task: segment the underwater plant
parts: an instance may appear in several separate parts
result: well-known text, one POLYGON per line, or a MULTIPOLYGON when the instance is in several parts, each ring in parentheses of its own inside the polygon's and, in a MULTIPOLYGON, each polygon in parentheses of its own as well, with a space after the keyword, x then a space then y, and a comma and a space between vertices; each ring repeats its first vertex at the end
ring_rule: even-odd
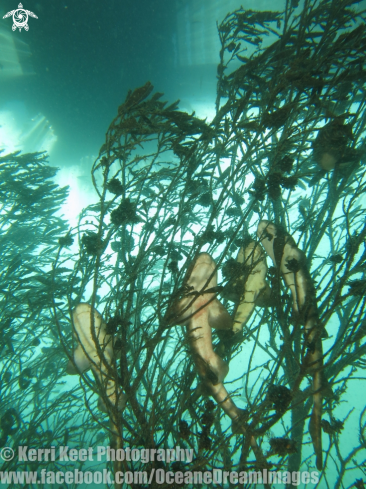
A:
MULTIPOLYGON (((343 422, 335 420, 347 389, 363 375, 365 347, 365 289, 364 285, 365 238, 365 120, 364 70, 366 39, 363 13, 352 10, 352 2, 306 2, 301 10, 295 2, 288 2, 284 13, 239 10, 227 16, 218 27, 221 44, 215 117, 210 123, 178 110, 177 103, 167 106, 149 83, 129 93, 110 126, 91 175, 100 202, 84 210, 77 232, 81 249, 68 283, 77 280, 81 287, 68 297, 69 310, 86 300, 101 312, 114 340, 117 370, 115 380, 126 394, 126 409, 118 415, 117 433, 111 433, 115 446, 159 449, 179 446, 193 448, 196 456, 191 463, 158 461, 115 464, 115 470, 150 470, 161 467, 174 470, 249 469, 285 470, 318 469, 323 480, 340 487, 351 468, 357 477, 365 459, 364 445, 365 411, 360 412, 360 430, 349 456, 341 456, 341 431, 330 427, 343 422), (245 412, 245 430, 231 432, 230 421, 217 406, 207 399, 212 390, 199 379, 212 376, 209 359, 202 368, 194 340, 181 329, 185 311, 194 323, 197 312, 210 309, 207 301, 220 301, 231 316, 235 329, 212 330, 213 353, 234 368, 235 375, 226 378, 226 392, 245 412), (214 259, 204 304, 183 307, 192 292, 188 268, 205 252, 214 259), (270 233, 256 235, 257 225, 264 220, 270 222, 277 251, 271 251, 270 233), (250 285, 258 273, 263 277, 257 292, 250 285), (208 287, 214 273, 219 277, 212 288, 208 287), (265 36, 277 39, 262 47, 265 36), (266 263, 263 245, 274 264, 266 263), (296 287, 303 279, 307 281, 304 290, 296 287)), ((98 419, 108 431, 107 419, 98 414, 98 419)), ((115 421, 112 410, 107 415, 115 421)))
MULTIPOLYGON (((23 154, 16 153, 0 156, 0 195, 1 199, 0 228, 0 312, 0 450, 12 446, 15 452, 19 446, 42 447, 58 446, 69 443, 75 438, 80 442, 85 435, 84 428, 90 424, 83 411, 80 416, 75 416, 69 408, 84 405, 79 395, 74 393, 81 388, 65 389, 65 362, 55 323, 49 309, 62 303, 67 285, 65 275, 69 270, 60 266, 56 273, 51 267, 60 249, 60 243, 70 244, 67 222, 59 216, 59 210, 67 195, 67 189, 58 187, 53 181, 58 169, 48 166, 46 155, 41 153, 23 154)), ((16 470, 51 469, 51 463, 44 460, 32 462, 2 459, 1 471, 16 470)))
MULTIPOLYGON (((65 366, 72 357, 73 312, 83 303, 90 304, 89 326, 101 372, 94 382, 86 370, 80 371, 80 385, 49 399, 53 406, 35 404, 34 411, 50 418, 54 444, 60 444, 55 422, 67 408, 69 417, 59 425, 66 431, 75 415, 74 446, 97 444, 101 432, 109 436, 111 446, 156 449, 178 447, 194 450, 193 460, 115 461, 114 471, 148 471, 160 468, 173 471, 223 470, 320 471, 318 487, 360 487, 365 474, 366 407, 350 410, 345 402, 355 383, 364 381, 366 342, 365 294, 366 226, 365 174, 366 74, 364 68, 366 48, 365 12, 353 6, 359 2, 323 0, 300 3, 288 0, 284 12, 257 12, 240 9, 228 15, 218 27, 221 45, 215 116, 210 123, 178 109, 178 103, 167 105, 149 82, 129 93, 107 131, 105 141, 91 170, 98 201, 84 210, 75 230, 58 229, 59 245, 48 262, 49 274, 37 275, 51 279, 39 311, 55 339, 52 348, 63 352, 64 369, 56 368, 58 382, 67 379, 65 366), (234 327, 212 330, 213 357, 223 359, 218 378, 221 388, 225 362, 230 368, 224 387, 230 398, 211 400, 212 369, 197 358, 200 348, 181 326, 185 319, 196 325, 199 309, 209 316, 210 302, 225 308, 234 327), (191 267, 200 256, 212 256, 203 294, 190 283, 191 267), (107 362, 103 343, 98 343, 96 309, 103 318, 106 336, 113 338, 113 362, 107 362), (231 431, 231 421, 220 406, 230 399, 245 415, 240 420, 245 429, 231 431), (127 396, 124 412, 103 390, 104 375, 127 396), (357 430, 341 432, 357 412, 357 430), (206 302, 185 303, 192 291, 206 302), (106 413, 97 409, 97 395, 104 396, 106 413), (78 416, 82 416, 87 430, 78 431, 78 416), (74 239, 77 250, 68 247, 74 239)), ((16 429, 17 415, 5 411, 5 421, 16 429)), ((144 482, 133 481, 130 487, 140 487, 144 482)), ((192 479, 185 486, 200 487, 192 479)), ((35 315, 32 324, 40 324, 35 315)))

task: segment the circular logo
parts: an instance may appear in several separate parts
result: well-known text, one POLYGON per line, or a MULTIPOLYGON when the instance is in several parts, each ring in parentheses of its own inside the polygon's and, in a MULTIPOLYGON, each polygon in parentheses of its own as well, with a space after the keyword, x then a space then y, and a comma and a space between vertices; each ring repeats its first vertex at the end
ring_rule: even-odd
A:
POLYGON ((4 18, 4 19, 11 16, 13 17, 13 21, 12 30, 15 31, 17 27, 18 29, 19 27, 19 33, 23 27, 25 31, 29 31, 28 20, 29 16, 30 16, 37 19, 39 18, 32 12, 23 8, 23 5, 19 2, 18 9, 10 11, 2 17, 4 18))
POLYGON ((15 454, 13 449, 9 447, 5 447, 0 450, 0 458, 5 461, 9 461, 13 459, 15 454))
POLYGON ((21 9, 17 9, 14 13, 13 16, 13 20, 14 24, 12 29, 15 30, 17 27, 21 29, 21 28, 25 28, 27 25, 28 18, 28 14, 25 10, 21 9))

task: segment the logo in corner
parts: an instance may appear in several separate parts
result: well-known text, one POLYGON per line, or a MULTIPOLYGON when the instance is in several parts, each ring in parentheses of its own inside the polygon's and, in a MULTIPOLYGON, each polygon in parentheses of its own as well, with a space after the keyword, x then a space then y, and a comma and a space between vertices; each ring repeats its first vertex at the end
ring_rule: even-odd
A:
POLYGON ((19 2, 18 9, 8 12, 5 16, 4 14, 3 19, 4 19, 11 16, 13 17, 13 21, 12 30, 15 31, 18 27, 20 32, 23 27, 27 32, 29 30, 28 21, 28 16, 38 19, 38 17, 32 12, 28 10, 23 9, 23 5, 19 2))

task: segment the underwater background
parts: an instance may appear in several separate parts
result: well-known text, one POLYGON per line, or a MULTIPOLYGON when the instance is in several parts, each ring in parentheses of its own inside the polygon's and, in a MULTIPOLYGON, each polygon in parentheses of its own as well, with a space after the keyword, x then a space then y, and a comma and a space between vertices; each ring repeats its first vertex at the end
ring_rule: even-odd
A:
MULTIPOLYGON (((123 468, 111 462, 2 461, 0 471, 81 470, 227 470, 318 471, 319 483, 299 483, 299 487, 362 488, 366 485, 365 306, 365 247, 366 1, 336 0, 297 1, 170 0, 91 2, 30 1, 23 6, 39 18, 28 17, 29 30, 12 30, 13 16, 3 17, 18 6, 16 1, 4 0, 0 3, 0 374, 0 447, 78 447, 193 448, 193 462, 184 464, 125 462, 123 468), (215 259, 218 278, 213 293, 235 321, 243 304, 253 304, 238 333, 217 329, 213 334, 214 350, 231 368, 223 383, 237 407, 245 412, 243 427, 236 433, 229 417, 210 396, 209 366, 202 375, 180 315, 174 313, 177 301, 185 296, 190 264, 204 251, 215 259), (74 310, 82 302, 97 309, 105 321, 94 347, 100 365, 94 370, 71 376, 70 367, 80 338, 74 310), (264 219, 274 223, 284 240, 277 264, 262 250, 260 259, 238 257, 253 239, 257 243, 272 239, 257 234, 257 225, 264 219), (265 261, 270 298, 248 301, 248 283, 265 261), (305 277, 306 300, 297 318, 295 301, 285 273, 305 277), (279 263, 290 235, 301 254, 283 271, 279 263), (108 401, 108 382, 128 399, 123 413, 118 401, 108 401), (309 297, 316 325, 309 334, 307 327, 309 297), (309 433, 309 419, 317 419, 316 429, 309 433)), ((4 483, 1 487, 76 487, 75 484, 45 483, 4 483)), ((103 483, 77 487, 111 487, 103 483)), ((132 482, 131 487, 149 487, 144 483, 132 482)), ((183 487, 203 487, 192 482, 183 487)))

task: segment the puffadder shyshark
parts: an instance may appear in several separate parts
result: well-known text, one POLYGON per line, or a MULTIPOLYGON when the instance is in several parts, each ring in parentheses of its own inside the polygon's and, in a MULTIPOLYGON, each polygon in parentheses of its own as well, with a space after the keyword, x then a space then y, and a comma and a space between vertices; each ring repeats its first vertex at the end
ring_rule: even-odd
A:
MULTIPOLYGON (((261 244, 272 260, 278 272, 278 277, 282 277, 292 296, 293 319, 295 323, 304 326, 305 347, 307 351, 302 357, 302 367, 304 372, 313 374, 313 407, 309 425, 309 430, 314 448, 317 468, 322 470, 322 439, 321 434, 323 357, 321 337, 322 330, 317 311, 315 290, 306 263, 305 255, 297 246, 291 235, 274 224, 263 219, 259 224, 257 230, 257 235, 261 244)), ((239 300, 234 319, 233 331, 239 333, 250 317, 259 300, 263 302, 270 296, 270 289, 266 281, 267 267, 264 254, 260 245, 252 240, 245 249, 241 248, 238 254, 237 261, 244 264, 249 271, 245 278, 245 285, 239 300)))
POLYGON ((76 347, 73 352, 73 359, 69 361, 66 370, 68 374, 81 374, 86 372, 91 369, 97 383, 100 395, 98 403, 99 409, 104 412, 109 412, 109 408, 117 406, 120 412, 124 409, 126 401, 126 396, 122 392, 121 388, 116 386, 113 368, 114 364, 113 337, 106 332, 106 325, 100 313, 95 309, 93 311, 90 304, 82 303, 77 306, 73 312, 73 335, 77 342, 76 347))

